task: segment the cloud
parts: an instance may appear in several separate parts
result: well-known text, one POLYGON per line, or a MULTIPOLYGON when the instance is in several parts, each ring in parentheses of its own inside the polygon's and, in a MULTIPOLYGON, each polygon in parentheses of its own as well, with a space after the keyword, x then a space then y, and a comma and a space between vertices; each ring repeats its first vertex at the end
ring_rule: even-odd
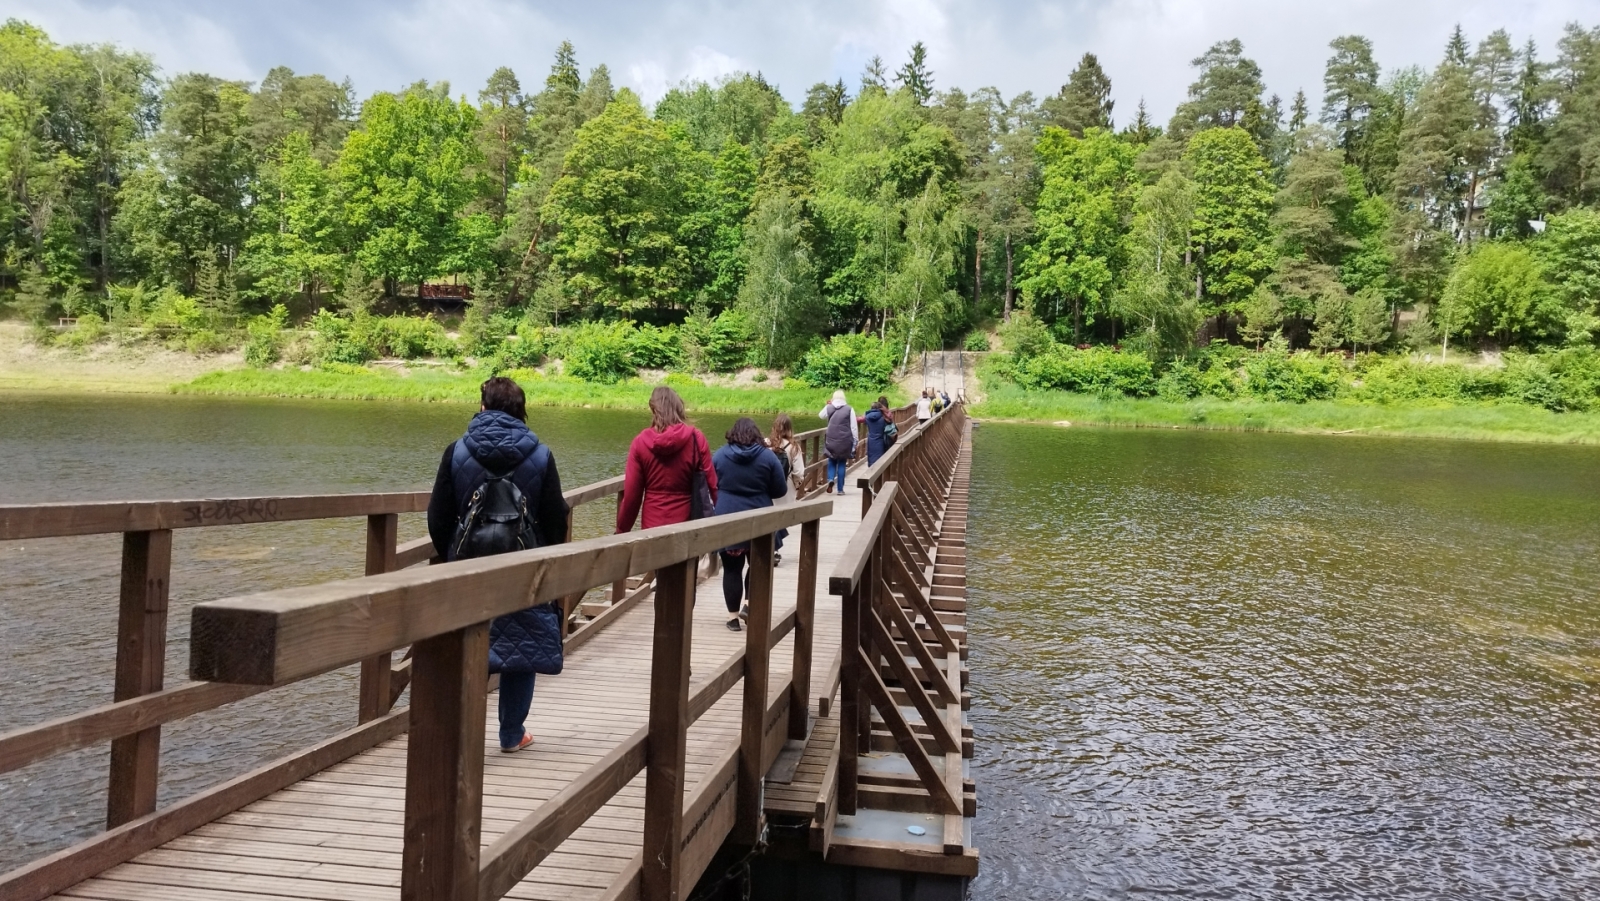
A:
POLYGON ((167 73, 196 70, 257 81, 273 64, 353 80, 361 94, 400 87, 420 79, 450 81, 454 92, 472 97, 496 66, 512 66, 528 89, 538 89, 559 41, 572 39, 585 67, 607 62, 617 83, 633 87, 648 102, 687 77, 710 80, 740 69, 760 71, 797 103, 812 82, 842 79, 854 91, 863 65, 876 53, 895 69, 914 40, 927 43, 937 88, 997 86, 1005 93, 1055 91, 1085 51, 1096 52, 1112 80, 1119 121, 1126 121, 1142 97, 1158 122, 1168 117, 1194 77, 1188 63, 1216 41, 1238 36, 1262 67, 1270 91, 1289 99, 1301 87, 1316 106, 1329 39, 1354 32, 1371 38, 1384 68, 1435 64, 1457 21, 1474 41, 1496 27, 1508 28, 1518 43, 1532 36, 1549 57, 1565 21, 1600 22, 1593 0, 1342 0, 1288 4, 1276 0, 813 0, 664 0, 579 4, 531 0, 282 0, 271 4, 221 4, 183 0, 0 0, 0 16, 28 19, 62 42, 111 42, 151 53, 167 73))

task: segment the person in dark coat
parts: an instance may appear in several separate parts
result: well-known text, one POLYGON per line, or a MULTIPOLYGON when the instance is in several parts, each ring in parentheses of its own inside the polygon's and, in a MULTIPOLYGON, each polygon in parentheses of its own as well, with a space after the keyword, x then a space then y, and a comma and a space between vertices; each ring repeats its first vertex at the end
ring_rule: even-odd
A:
MULTIPOLYGON (((782 466, 773 451, 766 446, 759 428, 749 417, 742 417, 726 433, 727 444, 716 452, 713 458, 719 489, 716 511, 718 515, 735 513, 771 506, 789 490, 782 466)), ((747 587, 744 569, 750 546, 749 541, 720 550, 725 601, 729 616, 727 627, 733 631, 741 631, 740 614, 748 614, 741 606, 747 587)))
MULTIPOLYGON (((437 555, 448 561, 454 559, 453 541, 459 523, 470 505, 473 493, 491 477, 513 472, 512 480, 527 502, 538 547, 566 542, 568 510, 553 455, 526 426, 525 394, 513 380, 495 376, 481 385, 481 406, 462 437, 444 450, 427 512, 429 532, 437 555)), ((552 645, 559 647, 561 634, 551 634, 550 618, 537 615, 531 608, 495 618, 490 627, 491 656, 500 662, 499 739, 502 751, 513 752, 528 746, 534 739, 524 726, 533 696, 535 675, 532 661, 552 645)))
POLYGON ((888 414, 878 401, 874 401, 864 418, 867 434, 867 460, 869 466, 874 465, 887 449, 884 433, 884 427, 888 421, 888 414))

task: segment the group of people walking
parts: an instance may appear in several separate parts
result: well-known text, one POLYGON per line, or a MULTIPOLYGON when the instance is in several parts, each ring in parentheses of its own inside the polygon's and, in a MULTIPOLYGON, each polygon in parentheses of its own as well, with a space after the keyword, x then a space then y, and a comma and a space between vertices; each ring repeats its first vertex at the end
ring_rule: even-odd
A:
MULTIPOLYGON (((427 514, 429 532, 438 558, 453 561, 566 542, 568 512, 554 455, 527 426, 525 392, 511 379, 495 376, 481 385, 480 408, 461 438, 449 444, 441 458, 427 514)), ((707 515, 735 513, 795 501, 807 464, 789 416, 779 414, 765 435, 750 417, 740 417, 725 434, 725 444, 713 454, 703 433, 688 422, 683 400, 671 387, 655 388, 649 400, 651 423, 630 442, 615 527, 617 533, 681 523, 707 515)), ((527 748, 534 740, 526 725, 537 674, 558 674, 562 666, 562 622, 557 604, 545 604, 496 618, 490 626, 490 670, 499 674, 499 746, 507 753, 527 748)), ((866 423, 868 460, 874 463, 894 441, 896 430, 887 398, 880 396, 860 418, 839 390, 820 415, 828 424, 823 448, 828 460, 829 491, 844 494, 844 474, 857 449, 857 422, 866 423)), ((747 609, 749 541, 719 550, 728 630, 742 631, 747 609)), ((785 531, 776 536, 775 552, 782 547, 785 531)))

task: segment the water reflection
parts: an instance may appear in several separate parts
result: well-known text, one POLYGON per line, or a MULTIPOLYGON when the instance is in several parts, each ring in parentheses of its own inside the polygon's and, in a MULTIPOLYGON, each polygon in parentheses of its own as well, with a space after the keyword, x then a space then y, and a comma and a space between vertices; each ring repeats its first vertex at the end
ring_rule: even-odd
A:
POLYGON ((1600 452, 1588 449, 984 426, 975 447, 969 569, 983 870, 975 898, 1122 898, 1153 893, 1202 898, 1579 898, 1600 892, 1594 801, 1600 762, 1600 613, 1593 602, 1600 585, 1600 452))

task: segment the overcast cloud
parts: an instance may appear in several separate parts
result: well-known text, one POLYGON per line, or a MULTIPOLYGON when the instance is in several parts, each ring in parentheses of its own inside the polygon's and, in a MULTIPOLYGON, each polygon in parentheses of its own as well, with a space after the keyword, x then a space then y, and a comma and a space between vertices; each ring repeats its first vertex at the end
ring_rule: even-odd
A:
POLYGON ((937 88, 995 85, 1008 95, 1027 89, 1041 95, 1057 89, 1085 50, 1097 53, 1113 82, 1118 124, 1125 123, 1142 96, 1158 122, 1165 122, 1193 77, 1187 63, 1215 41, 1238 36, 1263 69, 1269 90, 1288 98, 1303 87, 1316 109, 1329 39, 1353 32, 1371 37, 1384 69, 1436 63, 1453 24, 1461 22, 1473 42, 1498 26, 1509 30, 1518 45, 1532 36, 1549 57, 1566 21, 1600 24, 1600 5, 1593 0, 1150 0, 823 0, 807 3, 784 0, 666 0, 626 3, 512 0, 281 0, 219 3, 197 0, 0 0, 0 16, 25 19, 45 28, 59 43, 108 42, 152 53, 165 74, 196 70, 256 82, 275 64, 353 81, 360 96, 426 79, 450 81, 453 91, 473 97, 496 66, 511 65, 528 89, 538 88, 561 39, 572 39, 584 70, 604 62, 618 84, 633 88, 650 102, 684 77, 710 80, 737 70, 761 70, 796 105, 813 82, 843 78, 853 93, 865 60, 880 53, 893 69, 915 39, 927 42, 937 88))

